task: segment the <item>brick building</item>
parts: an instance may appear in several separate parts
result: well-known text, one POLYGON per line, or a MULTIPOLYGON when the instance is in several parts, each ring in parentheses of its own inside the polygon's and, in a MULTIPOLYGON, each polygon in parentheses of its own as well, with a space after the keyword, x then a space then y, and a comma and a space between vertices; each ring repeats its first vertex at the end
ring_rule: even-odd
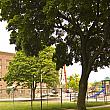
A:
POLYGON ((6 89, 6 83, 3 81, 2 77, 3 78, 7 71, 9 63, 13 58, 15 54, 14 53, 2 52, 0 50, 0 89, 6 89))
MULTIPOLYGON (((6 82, 4 82, 3 78, 7 72, 9 64, 9 63, 13 58, 15 55, 15 53, 1 52, 0 50, 0 99, 5 98, 9 98, 13 97, 13 94, 8 94, 7 91, 7 86, 6 82)), ((22 88, 21 86, 19 87, 18 87, 16 91, 14 93, 14 97, 29 97, 30 95, 31 90, 27 88, 22 88)), ((37 87, 36 94, 39 95, 40 93, 40 85, 38 82, 37 87)), ((44 84, 42 84, 42 87, 45 88, 47 86, 44 84)), ((45 93, 46 90, 44 88, 43 93, 45 93)))

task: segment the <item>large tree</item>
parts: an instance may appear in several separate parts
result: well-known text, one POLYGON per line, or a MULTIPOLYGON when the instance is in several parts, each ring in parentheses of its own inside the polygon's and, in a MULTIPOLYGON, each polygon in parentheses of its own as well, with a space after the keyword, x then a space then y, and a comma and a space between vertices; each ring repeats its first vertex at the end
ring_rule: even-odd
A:
POLYGON ((29 56, 27 57, 23 51, 18 51, 13 59, 9 64, 8 71, 4 78, 4 79, 7 83, 9 87, 10 86, 14 84, 16 84, 16 86, 20 86, 19 85, 23 87, 24 86, 31 88, 32 86, 33 94, 33 100, 35 96, 35 90, 37 85, 36 84, 41 82, 41 73, 42 75, 42 82, 47 84, 48 87, 56 87, 59 83, 58 84, 59 80, 59 76, 58 71, 57 72, 55 68, 55 64, 52 60, 52 55, 54 52, 54 48, 50 47, 47 47, 38 54, 38 57, 33 56, 29 56))
POLYGON ((23 49, 27 55, 36 55, 37 57, 38 52, 46 46, 44 45, 48 45, 55 44, 56 46, 56 52, 54 55, 54 61, 56 61, 57 67, 57 69, 61 68, 64 64, 68 64, 66 65, 72 64, 73 57, 75 60, 75 62, 81 62, 82 68, 82 73, 81 78, 79 84, 79 90, 77 106, 78 104, 78 110, 86 110, 85 101, 89 75, 92 70, 96 71, 97 67, 101 67, 108 66, 110 65, 110 13, 110 1, 108 0, 6 0, 2 0, 1 5, 1 12, 2 20, 7 20, 8 24, 8 28, 7 26, 8 31, 11 31, 10 39, 10 43, 12 43, 16 44, 16 50, 23 49), (63 33, 65 33, 64 37, 63 33))

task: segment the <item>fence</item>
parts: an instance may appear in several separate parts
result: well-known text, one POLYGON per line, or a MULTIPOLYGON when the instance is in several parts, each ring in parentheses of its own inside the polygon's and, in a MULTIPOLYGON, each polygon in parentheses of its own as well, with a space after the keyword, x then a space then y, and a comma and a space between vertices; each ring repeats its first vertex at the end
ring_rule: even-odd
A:
MULTIPOLYGON (((72 101, 73 99, 76 100, 77 98, 77 94, 74 93, 73 95, 73 93, 65 92, 65 89, 59 88, 54 89, 50 88, 42 88, 42 92, 41 93, 41 88, 36 88, 35 93, 35 99, 33 100, 40 101, 42 97, 43 102, 44 101, 48 100, 49 101, 58 101, 62 103, 64 101, 72 101)), ((31 100, 32 96, 31 98, 31 89, 29 89, 25 88, 25 89, 18 88, 16 89, 1 89, 0 92, 0 101, 4 100, 5 102, 5 100, 8 101, 12 101, 14 98, 14 101, 27 101, 31 100)))
MULTIPOLYGON (((34 101, 39 101, 40 103, 40 110, 42 110, 43 105, 43 101, 44 103, 46 100, 47 104, 47 106, 50 101, 54 101, 61 104, 62 107, 62 104, 65 100, 66 102, 68 101, 77 100, 77 95, 75 94, 67 93, 66 94, 65 89, 59 88, 54 89, 50 88, 36 88, 35 92, 35 96, 34 101)), ((32 89, 26 89, 28 88, 23 89, 19 88, 15 89, 14 88, 12 89, 1 89, 0 92, 0 101, 12 101, 13 103, 13 110, 15 110, 15 107, 14 102, 17 101, 30 101, 31 103, 30 108, 31 106, 30 110, 33 110, 33 104, 32 93, 32 89)))

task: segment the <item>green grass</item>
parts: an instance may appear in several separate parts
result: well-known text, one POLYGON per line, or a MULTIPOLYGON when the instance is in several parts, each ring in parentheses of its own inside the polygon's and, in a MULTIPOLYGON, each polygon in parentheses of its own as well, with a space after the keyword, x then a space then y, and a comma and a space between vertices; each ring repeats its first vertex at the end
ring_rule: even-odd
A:
POLYGON ((88 107, 99 106, 106 105, 110 104, 110 102, 90 102, 85 105, 88 107))
MULTIPOLYGON (((0 110, 30 110, 31 107, 30 104, 31 106, 30 102, 13 102, 15 103, 11 102, 0 102, 0 110)), ((72 102, 67 102, 62 104, 62 108, 60 102, 49 102, 47 105, 47 102, 43 102, 43 110, 58 110, 71 109, 75 109, 76 107, 76 103, 72 102)), ((88 108, 89 107, 102 105, 109 104, 110 104, 110 103, 98 102, 90 102, 92 103, 87 103, 88 108)), ((40 110, 40 102, 33 102, 33 110, 40 110)), ((88 109, 91 110, 110 110, 110 108, 101 108, 99 109, 88 109)))

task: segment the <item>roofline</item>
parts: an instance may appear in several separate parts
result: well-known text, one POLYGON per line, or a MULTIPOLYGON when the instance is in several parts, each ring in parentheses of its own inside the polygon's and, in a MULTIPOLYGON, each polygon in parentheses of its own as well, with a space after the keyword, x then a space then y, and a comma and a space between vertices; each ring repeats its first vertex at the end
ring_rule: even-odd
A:
POLYGON ((101 80, 104 81, 110 81, 110 79, 103 79, 105 80, 101 80))
POLYGON ((15 53, 7 52, 0 51, 0 54, 6 54, 15 55, 15 53))

